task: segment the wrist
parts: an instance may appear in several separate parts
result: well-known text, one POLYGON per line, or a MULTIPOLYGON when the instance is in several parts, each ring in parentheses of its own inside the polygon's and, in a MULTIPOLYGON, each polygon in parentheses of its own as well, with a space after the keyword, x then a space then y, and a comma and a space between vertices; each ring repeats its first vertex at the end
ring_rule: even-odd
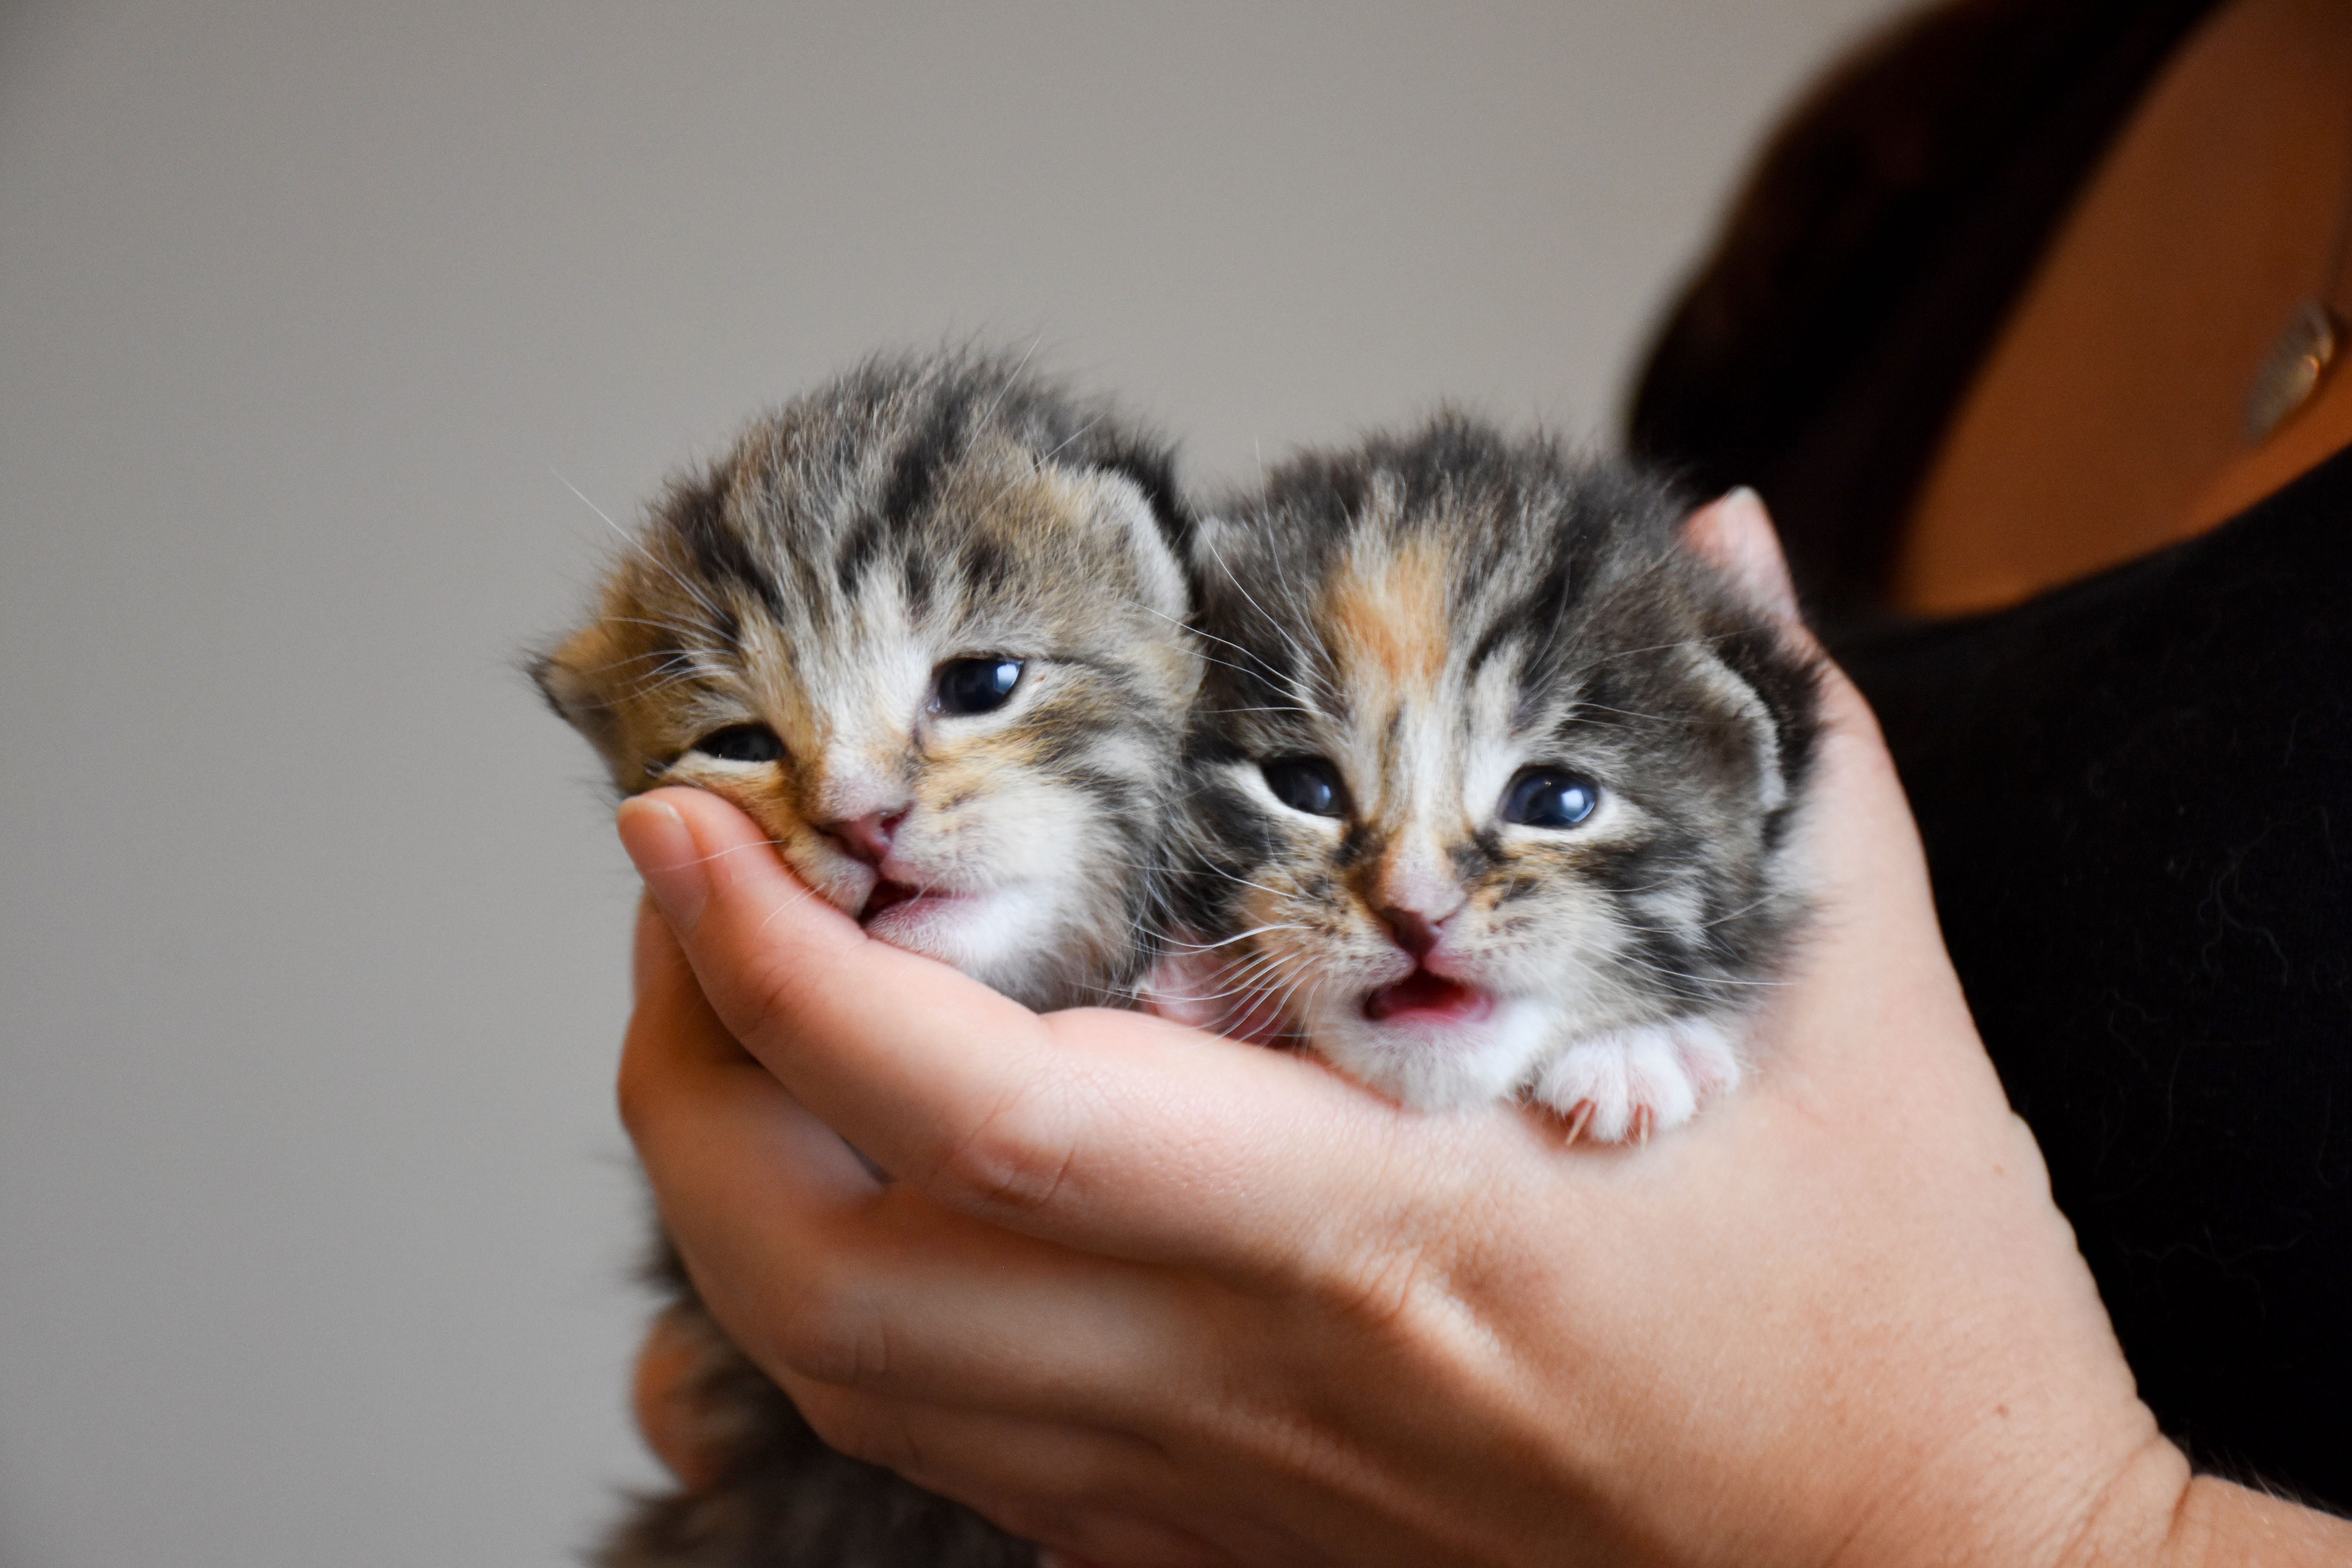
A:
POLYGON ((2045 1568, 2201 1568, 2201 1559, 2177 1552, 2179 1520, 2192 1477, 2181 1451, 2155 1433, 2152 1418, 2139 1406, 2134 1432, 2052 1434, 2053 1441, 2024 1441, 2005 1414, 1913 1474, 1878 1516, 1850 1531, 1830 1561, 1839 1565, 1900 1563, 1933 1568, 1983 1564, 2036 1564, 2045 1568))
POLYGON ((2161 1554, 2145 1559, 2170 1568, 2221 1568, 2224 1564, 2256 1565, 2260 1568, 2317 1568, 2352 1562, 2352 1521, 2212 1477, 2195 1477, 2183 1487, 2161 1554))
POLYGON ((2202 1560, 2201 1554, 2183 1552, 2189 1537, 2185 1530, 2194 1482, 2188 1461, 2179 1447, 2159 1436, 2150 1436, 2098 1494, 2055 1560, 2059 1568, 2103 1568, 2109 1564, 2145 1564, 2151 1568, 2188 1568, 2202 1560))
POLYGON ((2144 1447, 2102 1493, 2084 1526, 2057 1561, 2061 1568, 2105 1568, 2128 1564, 2161 1568, 2312 1568, 2352 1561, 2352 1522, 2213 1477, 2192 1475, 2187 1458, 2169 1442, 2156 1438, 2144 1447))

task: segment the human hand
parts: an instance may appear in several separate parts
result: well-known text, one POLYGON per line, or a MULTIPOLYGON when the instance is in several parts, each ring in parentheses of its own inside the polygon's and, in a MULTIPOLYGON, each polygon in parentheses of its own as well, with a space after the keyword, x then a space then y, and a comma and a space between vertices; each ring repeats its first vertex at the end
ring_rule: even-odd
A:
MULTIPOLYGON (((1438 1116, 1404 1112, 1313 1064, 1129 1014, 1080 1011, 1040 1018, 939 965, 876 942, 789 878, 748 821, 711 796, 666 790, 625 807, 623 834, 668 920, 640 930, 639 1001, 623 1064, 623 1105, 671 1229, 713 1311, 832 1443, 977 1505, 1013 1531, 1108 1563, 1919 1562, 2132 1560, 2178 1545, 2188 1471, 2140 1405, 2029 1135, 2005 1107, 1944 956, 1903 796, 1861 700, 1832 676, 1820 774, 1805 827, 1822 912, 1785 986, 1759 1012, 1753 1084, 1682 1132, 1637 1150, 1566 1149, 1557 1121, 1509 1107, 1438 1116), (830 1125, 899 1179, 877 1184, 830 1125)), ((1766 583, 1778 558, 1753 500, 1733 499, 1694 523, 1699 543, 1766 583)))

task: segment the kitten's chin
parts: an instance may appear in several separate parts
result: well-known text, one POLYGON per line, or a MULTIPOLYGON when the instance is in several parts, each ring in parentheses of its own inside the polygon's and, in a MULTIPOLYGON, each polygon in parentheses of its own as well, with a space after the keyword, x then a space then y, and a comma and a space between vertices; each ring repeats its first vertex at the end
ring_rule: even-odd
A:
POLYGON ((976 892, 927 893, 887 881, 877 884, 858 918, 868 933, 880 941, 941 961, 1007 994, 1021 995, 1031 974, 1045 962, 1034 934, 1050 927, 1052 911, 1045 890, 1033 884, 1018 884, 976 892))
POLYGON ((1496 997, 1448 982, 1415 986, 1417 976, 1375 992, 1353 1005, 1308 1020, 1307 1032, 1313 1048, 1343 1071, 1414 1107, 1432 1110, 1507 1098, 1522 1084, 1552 1039, 1558 1024, 1556 1009, 1537 999, 1496 997))

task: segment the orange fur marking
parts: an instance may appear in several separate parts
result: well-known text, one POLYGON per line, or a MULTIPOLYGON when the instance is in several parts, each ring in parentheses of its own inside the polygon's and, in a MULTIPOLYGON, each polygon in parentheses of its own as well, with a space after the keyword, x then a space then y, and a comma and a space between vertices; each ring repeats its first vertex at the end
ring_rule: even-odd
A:
POLYGON ((1332 642, 1349 663, 1361 663, 1376 668, 1400 688, 1434 689, 1444 670, 1450 647, 1444 552, 1433 539, 1412 540, 1393 554, 1389 570, 1367 576, 1357 563, 1335 579, 1325 598, 1322 613, 1332 642))

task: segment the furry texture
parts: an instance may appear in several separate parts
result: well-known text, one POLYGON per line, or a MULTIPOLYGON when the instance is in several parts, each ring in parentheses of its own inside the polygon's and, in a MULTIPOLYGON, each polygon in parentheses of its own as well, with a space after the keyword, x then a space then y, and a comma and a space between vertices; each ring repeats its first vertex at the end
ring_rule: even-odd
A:
MULTIPOLYGON (((808 886, 886 941, 941 959, 1036 1009, 1127 1000, 1152 957, 1162 844, 1179 784, 1181 730, 1200 677, 1179 553, 1190 532, 1166 453, 1101 405, 1072 398, 1000 357, 950 353, 874 361, 755 423, 709 471, 674 483, 606 581, 594 618, 533 667, 549 701, 596 745, 623 793, 680 783, 713 789, 750 813, 808 886)), ((608 1568, 662 1565, 982 1568, 1031 1561, 1034 1552, 962 1510, 823 1447, 784 1398, 710 1325, 666 1247, 656 1274, 677 1291, 706 1351, 699 1384, 729 1462, 717 1488, 648 1500, 602 1556, 608 1568)))
POLYGON ((1443 1107, 1529 1092, 1593 1137, 1613 1141, 1675 1124, 1740 1078, 1740 1016, 1771 978, 1805 907, 1787 839, 1812 754, 1817 673, 1773 632, 1765 613, 1679 542, 1687 503, 1655 480, 1447 415, 1412 433, 1295 458, 1199 529, 1196 558, 1209 669, 1194 725, 1181 912, 1192 944, 1159 978, 1163 1011, 1237 1032, 1301 1039, 1347 1072, 1414 1106, 1443 1107))

